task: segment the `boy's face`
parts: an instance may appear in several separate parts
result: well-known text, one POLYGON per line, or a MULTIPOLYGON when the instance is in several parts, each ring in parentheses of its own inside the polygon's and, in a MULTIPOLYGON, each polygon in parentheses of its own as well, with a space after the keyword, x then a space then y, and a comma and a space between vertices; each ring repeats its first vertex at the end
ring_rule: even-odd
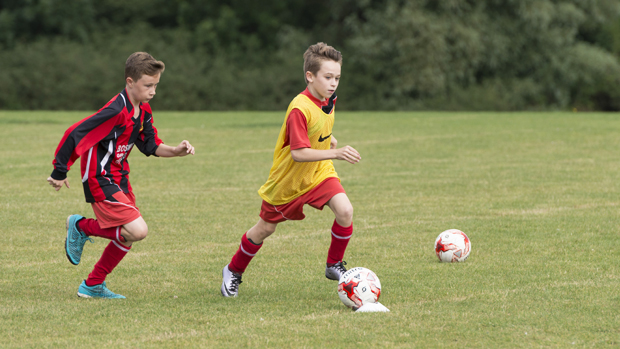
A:
POLYGON ((316 75, 315 75, 310 72, 306 72, 306 77, 308 81, 308 87, 311 93, 315 94, 315 97, 319 97, 320 100, 324 100, 330 98, 336 90, 338 86, 341 74, 341 65, 337 62, 330 60, 326 60, 321 63, 320 68, 316 75))
POLYGON ((135 81, 130 77, 127 78, 127 90, 133 99, 137 102, 147 103, 153 98, 156 93, 156 89, 160 79, 162 73, 158 73, 154 76, 146 75, 142 75, 142 77, 136 81, 135 81))

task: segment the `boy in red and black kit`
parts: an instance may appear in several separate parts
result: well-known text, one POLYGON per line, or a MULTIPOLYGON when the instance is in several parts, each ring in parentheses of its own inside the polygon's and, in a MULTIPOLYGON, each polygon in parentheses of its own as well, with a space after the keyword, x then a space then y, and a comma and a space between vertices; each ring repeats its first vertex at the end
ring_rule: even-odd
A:
POLYGON ((262 246, 263 240, 275 232, 277 224, 289 220, 304 220, 303 207, 306 204, 321 210, 326 205, 334 212, 335 220, 331 228, 331 243, 328 251, 325 275, 328 279, 338 280, 346 270, 342 259, 353 230, 352 220, 353 208, 341 184, 333 165, 332 159, 344 160, 353 164, 361 160, 360 154, 352 147, 337 148, 337 140, 332 134, 334 119, 335 92, 341 76, 342 56, 340 52, 322 42, 309 47, 304 54, 304 72, 307 89, 295 97, 289 105, 275 148, 272 167, 267 182, 260 188, 259 194, 263 199, 259 222, 242 236, 240 246, 229 264, 223 268, 222 295, 226 297, 236 297, 243 272, 262 246))
POLYGON ((65 247, 67 257, 72 264, 79 265, 85 242, 95 236, 111 240, 88 278, 81 283, 76 295, 87 298, 126 298, 109 290, 104 280, 131 249, 132 243, 144 239, 148 233, 148 228, 137 207, 128 176, 130 171, 127 158, 134 145, 147 156, 170 157, 194 154, 194 148, 186 139, 176 147, 165 145, 159 138, 153 123, 152 111, 148 102, 154 97, 161 75, 165 68, 164 63, 156 60, 148 53, 136 52, 127 59, 125 69, 126 88, 96 113, 76 123, 67 130, 56 150, 53 171, 47 181, 58 191, 64 185, 69 186, 66 174, 77 158, 81 156, 81 174, 86 201, 91 203, 96 219, 85 218, 79 215, 68 216, 66 223, 67 235, 65 247))

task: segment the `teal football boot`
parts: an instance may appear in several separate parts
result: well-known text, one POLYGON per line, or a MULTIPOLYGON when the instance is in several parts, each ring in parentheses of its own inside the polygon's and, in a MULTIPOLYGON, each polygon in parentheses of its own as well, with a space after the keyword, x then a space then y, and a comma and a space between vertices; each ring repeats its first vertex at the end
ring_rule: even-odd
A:
POLYGON ((67 218, 66 224, 67 234, 65 242, 65 247, 66 255, 68 259, 73 265, 77 265, 80 263, 81 257, 85 243, 87 240, 93 243, 93 240, 87 236, 81 231, 77 228, 77 222, 85 217, 78 215, 72 215, 67 218))
POLYGON ((78 297, 87 298, 92 298, 115 299, 125 299, 124 295, 116 294, 109 290, 106 286, 105 280, 102 284, 90 286, 86 286, 85 279, 80 285, 77 293, 78 297))

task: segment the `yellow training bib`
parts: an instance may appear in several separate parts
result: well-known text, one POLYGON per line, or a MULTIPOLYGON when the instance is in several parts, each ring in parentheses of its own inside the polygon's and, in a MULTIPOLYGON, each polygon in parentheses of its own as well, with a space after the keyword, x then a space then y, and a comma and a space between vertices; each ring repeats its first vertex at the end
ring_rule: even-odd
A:
POLYGON ((335 112, 327 114, 304 94, 300 94, 293 99, 288 108, 285 117, 276 145, 274 153, 273 163, 268 180, 258 191, 259 195, 267 202, 273 205, 282 205, 288 203, 311 190, 327 178, 333 177, 338 178, 332 160, 327 160, 312 162, 297 162, 293 160, 290 151, 290 145, 284 146, 286 138, 286 128, 288 117, 293 109, 301 110, 306 119, 309 139, 312 149, 326 150, 330 148, 330 144, 335 112))

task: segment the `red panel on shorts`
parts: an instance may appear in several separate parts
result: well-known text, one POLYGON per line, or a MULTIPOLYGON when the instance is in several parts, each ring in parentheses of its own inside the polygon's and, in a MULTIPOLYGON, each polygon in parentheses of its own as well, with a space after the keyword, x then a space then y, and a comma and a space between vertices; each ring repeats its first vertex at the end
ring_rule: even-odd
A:
POLYGON ((106 200, 92 203, 92 207, 101 228, 103 229, 120 226, 129 223, 142 216, 141 215, 139 210, 135 205, 135 197, 132 192, 127 193, 117 192, 112 196, 118 201, 116 202, 106 200))
POLYGON ((286 204, 277 206, 270 204, 263 200, 261 208, 260 217, 265 221, 271 223, 279 223, 288 220, 302 220, 306 217, 303 213, 303 206, 307 204, 317 209, 322 210, 329 200, 338 193, 346 193, 338 178, 332 177, 326 179, 317 186, 307 193, 286 204))

